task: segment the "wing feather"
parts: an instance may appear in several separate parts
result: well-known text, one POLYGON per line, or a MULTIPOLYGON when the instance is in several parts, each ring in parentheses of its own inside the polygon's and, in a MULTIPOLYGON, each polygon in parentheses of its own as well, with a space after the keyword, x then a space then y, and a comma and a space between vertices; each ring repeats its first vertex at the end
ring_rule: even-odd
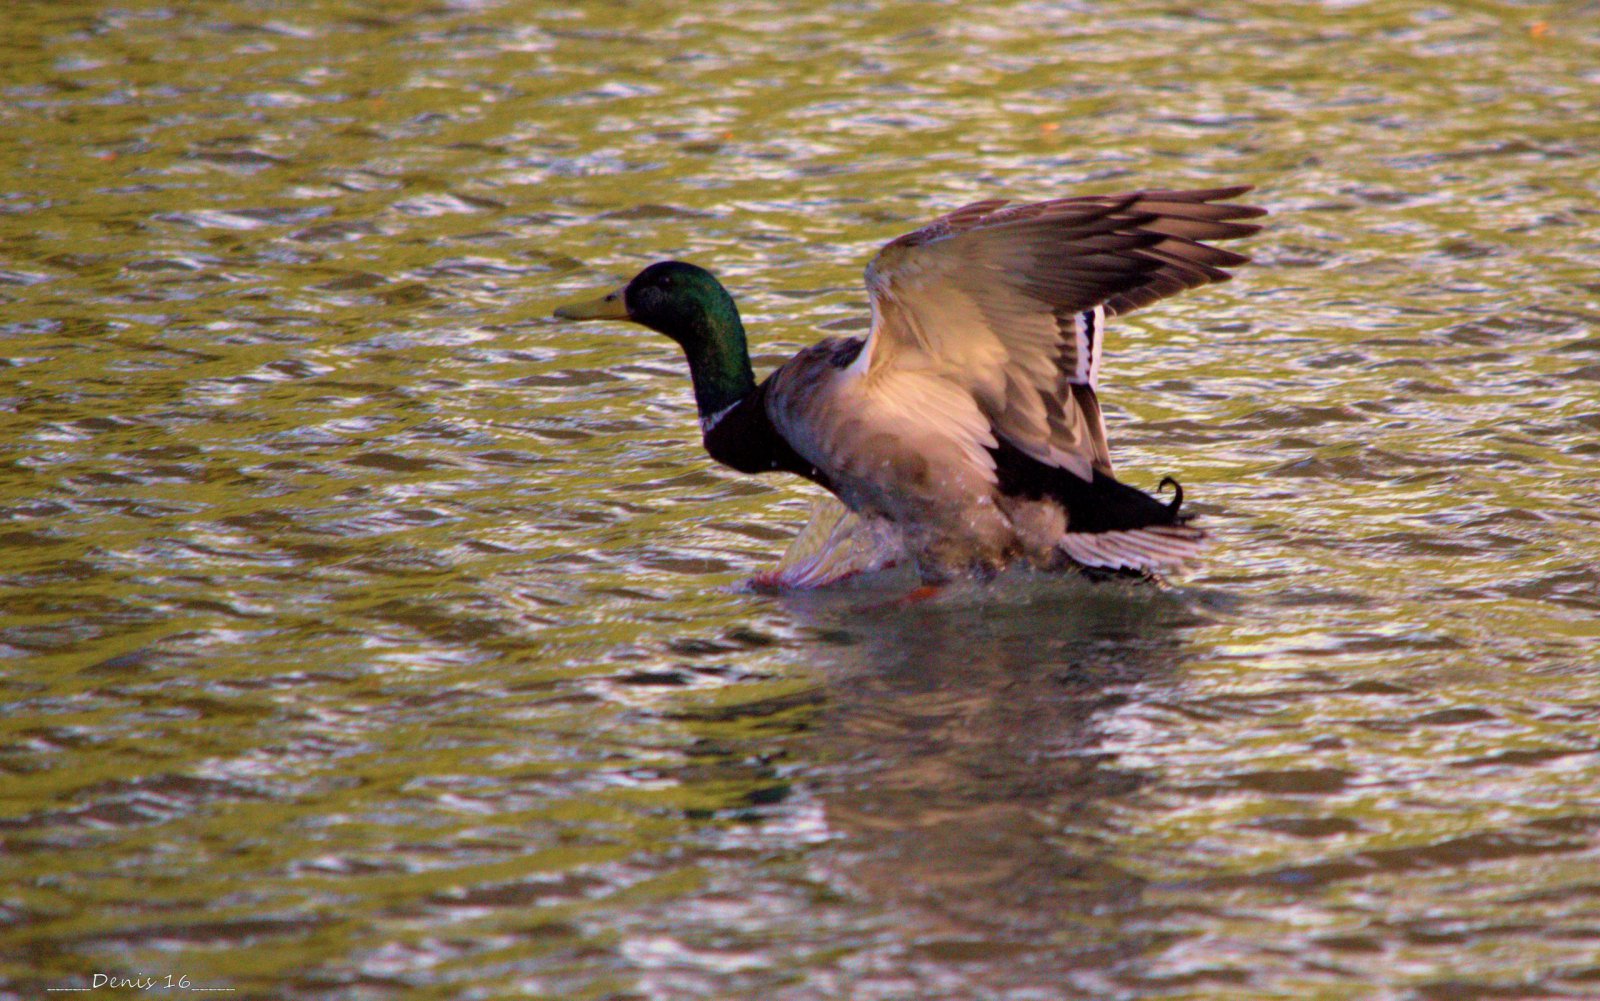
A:
POLYGON ((970 394, 997 433, 1036 459, 1090 479, 1095 468, 1110 472, 1110 459, 1096 392, 1105 320, 1183 290, 1225 280, 1249 258, 1204 242, 1249 236, 1260 226, 1239 221, 1264 215, 1263 210, 1229 201, 1249 190, 1248 186, 1190 191, 1148 191, 1112 196, 1087 196, 1021 204, 992 199, 967 205, 887 244, 866 269, 874 320, 867 344, 851 369, 866 382, 895 381, 890 374, 913 371, 945 381, 970 394))

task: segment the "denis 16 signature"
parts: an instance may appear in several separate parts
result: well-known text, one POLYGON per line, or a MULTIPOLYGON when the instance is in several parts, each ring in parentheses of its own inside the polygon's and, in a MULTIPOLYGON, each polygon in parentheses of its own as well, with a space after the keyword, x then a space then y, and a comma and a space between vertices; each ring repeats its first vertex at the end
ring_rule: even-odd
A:
POLYGON ((46 988, 50 992, 80 992, 104 989, 143 990, 188 990, 208 992, 227 992, 236 989, 231 987, 207 986, 194 986, 186 975, 178 975, 125 977, 102 973, 94 973, 88 986, 46 988))

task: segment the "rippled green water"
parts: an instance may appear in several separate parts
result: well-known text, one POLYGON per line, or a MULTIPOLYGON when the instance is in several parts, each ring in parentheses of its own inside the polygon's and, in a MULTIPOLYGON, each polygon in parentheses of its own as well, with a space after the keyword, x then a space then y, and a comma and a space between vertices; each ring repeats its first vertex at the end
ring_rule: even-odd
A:
POLYGON ((1579 3, 1123 4, 271 4, 12 4, 0 70, 0 954, 0 994, 34 998, 103 973, 235 988, 232 998, 1582 998, 1600 990, 1600 514, 1600 129, 1600 14, 1579 3), (896 609, 902 581, 782 599, 735 587, 779 553, 810 500, 799 483, 738 477, 704 461, 674 346, 644 332, 550 321, 550 307, 670 255, 710 264, 737 292, 765 368, 821 333, 864 326, 860 268, 879 243, 967 199, 1245 182, 1275 214, 1240 279, 1137 314, 1114 331, 1104 388, 1119 465, 1141 484, 1175 472, 1219 538, 1208 564, 1167 591, 1021 578, 896 609))

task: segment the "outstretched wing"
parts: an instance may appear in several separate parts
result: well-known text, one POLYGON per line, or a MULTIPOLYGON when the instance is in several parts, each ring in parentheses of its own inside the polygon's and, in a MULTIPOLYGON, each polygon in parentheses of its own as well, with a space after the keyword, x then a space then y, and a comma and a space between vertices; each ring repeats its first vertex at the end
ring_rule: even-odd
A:
POLYGON ((1095 469, 1111 472, 1096 389, 1105 317, 1121 314, 1182 290, 1230 278, 1226 269, 1246 263, 1248 258, 1204 242, 1252 235, 1261 227, 1238 221, 1264 215, 1264 210, 1227 201, 1251 189, 1245 186, 1195 191, 1147 191, 1121 195, 1076 197, 1018 205, 992 200, 966 206, 886 245, 865 271, 872 302, 873 327, 858 363, 869 384, 911 371, 939 376, 970 392, 995 432, 1038 461, 1091 480, 1095 469))

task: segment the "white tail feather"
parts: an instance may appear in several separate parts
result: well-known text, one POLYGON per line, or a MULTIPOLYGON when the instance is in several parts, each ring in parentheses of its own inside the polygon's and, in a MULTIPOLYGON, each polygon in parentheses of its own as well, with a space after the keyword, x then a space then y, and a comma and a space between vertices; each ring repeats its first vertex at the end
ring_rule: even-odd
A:
POLYGON ((1157 571, 1175 570, 1198 557, 1209 540, 1204 530, 1184 525, 1153 525, 1144 528, 1093 533, 1063 533, 1058 543, 1059 549, 1082 566, 1114 570, 1157 571))

